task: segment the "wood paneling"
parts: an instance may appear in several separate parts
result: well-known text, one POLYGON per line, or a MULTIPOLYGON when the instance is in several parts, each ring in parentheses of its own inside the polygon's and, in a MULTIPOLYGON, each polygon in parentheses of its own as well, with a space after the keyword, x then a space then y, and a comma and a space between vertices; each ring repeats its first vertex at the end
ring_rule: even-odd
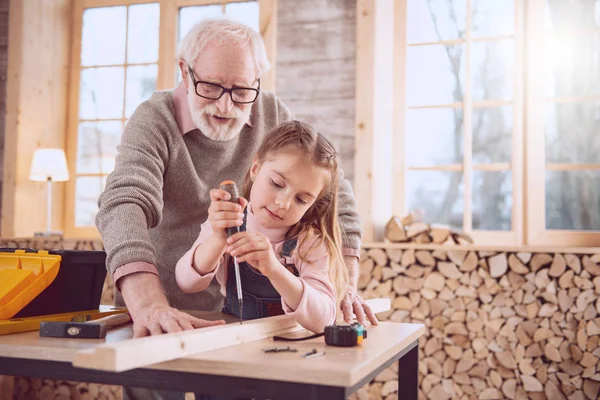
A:
POLYGON ((311 0, 304 2, 288 0, 280 0, 278 17, 277 74, 277 94, 293 112, 296 118, 307 122, 326 135, 334 142, 342 158, 342 165, 346 177, 352 181, 354 177, 354 161, 355 77, 355 56, 356 18, 354 1, 339 1, 311 0))
MULTIPOLYGON (((4 172, 2 211, 2 235, 25 236, 44 229, 46 217, 45 198, 47 184, 29 181, 29 170, 34 150, 39 147, 55 147, 64 148, 66 107, 67 103, 69 34, 69 8, 72 1, 64 0, 49 2, 40 0, 11 1, 10 8, 9 33, 10 41, 8 63, 7 108, 6 112, 4 172), (25 214, 28 218, 14 218, 25 214)), ((59 183, 54 185, 52 219, 54 223, 53 229, 61 229, 63 196, 64 186, 59 183)))

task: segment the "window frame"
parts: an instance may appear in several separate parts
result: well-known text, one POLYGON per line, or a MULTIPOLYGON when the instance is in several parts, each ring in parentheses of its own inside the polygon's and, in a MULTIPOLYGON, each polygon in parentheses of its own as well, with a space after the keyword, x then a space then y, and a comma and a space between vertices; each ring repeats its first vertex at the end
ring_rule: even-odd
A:
MULTIPOLYGON (((75 221, 77 150, 78 143, 79 97, 81 66, 81 49, 83 14, 86 9, 99 7, 126 6, 153 3, 158 3, 160 8, 159 21, 159 29, 158 72, 156 84, 156 90, 164 90, 176 87, 177 67, 175 60, 179 19, 179 9, 185 7, 221 4, 224 9, 227 4, 239 2, 244 0, 82 0, 76 0, 73 5, 71 20, 72 43, 69 62, 69 80, 67 125, 66 136, 66 154, 71 178, 65 185, 64 219, 63 224, 65 237, 72 238, 99 238, 100 234, 96 227, 75 227, 75 221)), ((275 92, 276 56, 277 0, 257 0, 259 7, 259 29, 265 43, 268 58, 272 65, 270 70, 265 77, 261 78, 261 85, 263 89, 275 92)))
MULTIPOLYGON (((357 0, 357 39, 355 193, 357 193, 357 208, 363 224, 365 242, 383 241, 383 225, 393 215, 402 216, 407 214, 404 185, 407 168, 404 158, 406 140, 405 121, 407 106, 405 97, 406 87, 406 35, 407 0, 396 1, 392 6, 371 0, 357 0), (391 179, 385 181, 388 185, 375 185, 376 175, 382 173, 382 164, 375 155, 376 145, 386 133, 374 128, 379 118, 388 118, 393 121, 387 145, 392 149, 391 165, 383 166, 391 170, 391 179), (375 39, 388 41, 393 54, 393 72, 389 75, 374 58, 375 39), (393 81, 393 113, 381 113, 374 104, 383 85, 393 81), (381 206, 381 197, 390 199, 386 220, 374 217, 374 211, 381 206), (386 24, 390 24, 388 17, 393 25, 393 38, 386 37, 386 24), (381 13, 380 7, 393 7, 381 13)), ((543 81, 543 75, 538 72, 542 63, 543 19, 538 17, 544 5, 544 0, 515 0, 514 63, 512 160, 509 165, 512 176, 513 193, 512 231, 485 231, 472 229, 472 186, 471 175, 474 170, 491 171, 504 167, 498 164, 482 165, 473 170, 470 111, 466 113, 463 125, 464 154, 462 164, 414 169, 443 171, 462 170, 464 185, 464 231, 470 235, 478 245, 519 246, 523 245, 600 246, 600 232, 559 231, 545 229, 545 147, 543 81)), ((465 82, 469 82, 470 54, 468 48, 471 43, 468 28, 464 43, 467 47, 466 62, 467 69, 465 82)), ((465 87, 463 104, 465 109, 471 109, 470 84, 465 87)), ((468 16, 467 26, 471 25, 470 16, 471 0, 466 0, 468 16)))

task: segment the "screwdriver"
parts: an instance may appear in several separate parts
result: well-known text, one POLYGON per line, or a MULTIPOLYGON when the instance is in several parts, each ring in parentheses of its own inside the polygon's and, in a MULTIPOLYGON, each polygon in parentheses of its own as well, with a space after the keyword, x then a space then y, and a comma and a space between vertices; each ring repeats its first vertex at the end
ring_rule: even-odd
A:
MULTIPOLYGON (((243 321, 243 299, 241 283, 239 265, 236 257, 234 257, 234 265, 236 284, 238 300, 238 304, 240 309, 240 325, 243 321)), ((220 189, 225 191, 230 194, 230 201, 239 204, 239 193, 236 185, 234 181, 230 180, 226 180, 220 183, 220 189)), ((232 227, 226 228, 227 235, 230 236, 240 231, 240 228, 236 226, 237 227, 232 227)))

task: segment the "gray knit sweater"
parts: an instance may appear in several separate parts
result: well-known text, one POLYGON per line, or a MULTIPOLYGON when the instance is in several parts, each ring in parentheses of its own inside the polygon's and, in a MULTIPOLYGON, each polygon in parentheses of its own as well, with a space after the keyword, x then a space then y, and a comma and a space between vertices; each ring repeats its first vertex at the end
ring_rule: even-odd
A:
MULTIPOLYGON (((107 269, 111 274, 121 266, 134 261, 144 261, 156 266, 168 299, 174 308, 219 311, 223 300, 215 280, 204 293, 185 294, 176 285, 174 271, 177 261, 189 248, 198 236, 201 223, 207 219, 207 211, 210 204, 209 190, 218 186, 221 181, 229 179, 242 182, 265 133, 281 123, 294 118, 288 108, 271 93, 262 92, 252 107, 251 119, 238 136, 226 142, 211 141, 197 129, 182 135, 176 121, 173 100, 173 90, 155 92, 151 98, 140 105, 129 120, 123 133, 116 160, 115 170, 108 177, 105 189, 99 199, 99 210, 96 220, 107 254, 107 269)), ((342 179, 340 184, 339 213, 346 247, 359 250, 361 241, 361 230, 351 186, 347 180, 342 179)))

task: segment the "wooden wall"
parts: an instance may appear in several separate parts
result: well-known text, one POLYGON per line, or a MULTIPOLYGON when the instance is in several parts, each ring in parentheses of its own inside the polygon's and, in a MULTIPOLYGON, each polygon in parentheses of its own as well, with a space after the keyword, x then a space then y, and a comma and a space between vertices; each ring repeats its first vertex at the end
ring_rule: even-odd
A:
POLYGON ((8 42, 9 0, 0 0, 0 216, 1 218, 2 200, 2 187, 4 156, 4 145, 6 98, 6 88, 8 60, 8 42))
POLYGON ((312 124, 316 129, 325 134, 335 143, 342 158, 342 164, 346 177, 352 181, 354 176, 355 71, 356 25, 356 0, 279 0, 277 43, 277 94, 291 110, 297 118, 312 124))
MULTIPOLYGON (((55 147, 64 148, 67 104, 70 15, 71 0, 20 0, 10 2, 9 37, 6 95, 6 103, 4 149, 3 159, 2 204, 3 210, 1 230, 3 236, 26 236, 45 229, 46 213, 46 183, 29 181, 29 171, 34 150, 38 147, 55 147)), ((52 211, 53 229, 62 229, 63 195, 63 183, 55 183, 53 193, 53 207, 52 211)))

